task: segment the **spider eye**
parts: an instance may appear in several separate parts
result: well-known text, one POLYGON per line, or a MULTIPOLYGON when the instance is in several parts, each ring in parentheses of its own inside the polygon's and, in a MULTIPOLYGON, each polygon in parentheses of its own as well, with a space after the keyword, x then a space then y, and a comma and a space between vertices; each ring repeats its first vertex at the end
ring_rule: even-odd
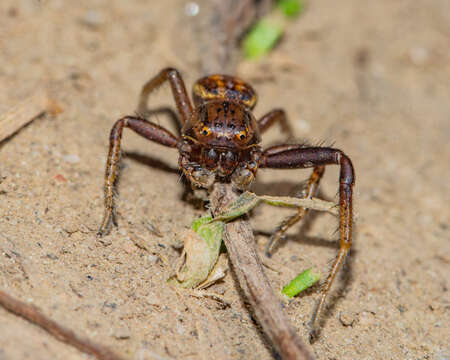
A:
POLYGON ((211 132, 211 131, 208 127, 204 126, 201 131, 201 134, 204 136, 208 136, 211 132))
POLYGON ((244 140, 247 136, 247 135, 246 131, 242 131, 240 132, 236 135, 239 140, 244 140))

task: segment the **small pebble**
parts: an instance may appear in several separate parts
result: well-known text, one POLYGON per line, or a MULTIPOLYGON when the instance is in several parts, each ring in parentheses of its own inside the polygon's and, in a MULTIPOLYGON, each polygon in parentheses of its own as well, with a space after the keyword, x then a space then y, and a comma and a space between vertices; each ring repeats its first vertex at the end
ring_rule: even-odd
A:
POLYGON ((347 312, 341 312, 339 316, 339 319, 342 325, 347 327, 349 326, 353 326, 354 323, 356 319, 355 318, 354 314, 347 312))
POLYGON ((185 5, 185 11, 186 15, 190 16, 194 16, 198 15, 200 9, 199 5, 195 2, 190 2, 185 5))
POLYGON ((92 10, 91 10, 87 12, 80 18, 80 23, 84 25, 93 29, 96 29, 103 25, 105 22, 104 18, 100 12, 92 10))
POLYGON ((114 330, 113 335, 114 338, 118 340, 121 340, 128 339, 131 337, 131 333, 129 328, 127 327, 122 327, 114 330))
POLYGON ((409 55, 410 59, 413 64, 418 66, 425 65, 429 58, 429 52, 426 48, 419 46, 418 46, 411 48, 409 51, 409 55))
POLYGON ((364 325, 366 326, 371 325, 375 322, 375 316, 372 312, 366 311, 364 311, 359 314, 359 324, 364 325))
POLYGON ((104 246, 108 246, 112 244, 112 240, 109 238, 104 237, 102 238, 98 238, 97 241, 104 246))
POLYGON ((176 326, 177 332, 180 336, 181 335, 185 333, 185 329, 183 325, 179 323, 178 322, 176 326))
POLYGON ((58 173, 55 177, 55 181, 56 180, 60 182, 66 182, 67 180, 63 175, 59 174, 58 173))
POLYGON ((72 164, 79 163, 80 161, 80 159, 78 155, 74 154, 70 154, 68 155, 64 155, 63 158, 64 161, 72 164))
POLYGON ((149 263, 154 264, 158 261, 159 257, 155 255, 153 255, 151 254, 147 256, 147 259, 149 263))
POLYGON ((137 248, 135 244, 128 238, 127 237, 127 241, 121 246, 122 250, 126 252, 127 254, 131 254, 136 252, 137 250, 137 248))

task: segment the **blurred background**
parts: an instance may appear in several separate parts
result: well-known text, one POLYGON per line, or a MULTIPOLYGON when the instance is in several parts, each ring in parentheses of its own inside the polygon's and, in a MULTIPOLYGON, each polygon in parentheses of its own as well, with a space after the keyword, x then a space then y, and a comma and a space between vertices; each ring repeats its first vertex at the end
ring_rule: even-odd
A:
MULTIPOLYGON (((415 1, 307 0, 289 17, 276 1, 219 1, 83 0, 72 2, 57 0, 1 0, 0 5, 0 115, 45 89, 52 94, 62 113, 42 116, 0 144, 0 287, 17 298, 33 303, 54 319, 132 359, 272 359, 275 355, 254 321, 231 273, 208 290, 230 299, 231 306, 224 309, 211 299, 195 299, 175 291, 165 283, 179 254, 179 233, 204 211, 182 200, 183 187, 179 182, 176 152, 148 142, 125 130, 123 142, 125 153, 119 188, 119 227, 102 240, 94 237, 103 212, 103 177, 110 129, 117 118, 134 113, 142 84, 166 66, 178 67, 189 89, 198 77, 211 72, 231 72, 251 83, 258 93, 257 117, 276 107, 285 108, 297 138, 340 147, 352 159, 356 171, 355 202, 356 231, 351 257, 334 287, 319 339, 310 349, 320 359, 449 359, 449 338, 450 100, 450 4, 449 0, 415 1), (276 28, 271 41, 248 38, 262 20, 276 28), (157 227, 162 236, 149 231, 148 222, 157 227)), ((322 213, 295 227, 278 247, 266 272, 276 291, 300 271, 313 266, 325 275, 337 250, 336 220, 322 213)), ((0 308, 0 359, 84 359, 83 355, 0 308)), ((309 175, 309 170, 261 170, 253 190, 259 194, 288 195, 309 175)), ((285 309, 302 338, 306 338, 319 287, 314 288, 286 304, 285 309)), ((252 217, 261 257, 269 232, 292 211, 263 207, 255 211, 252 217)), ((321 197, 335 201, 338 184, 338 168, 328 167, 321 188, 321 197)), ((174 106, 169 88, 164 87, 150 98, 149 106, 174 106)), ((276 127, 265 134, 263 146, 286 140, 276 127)), ((152 120, 176 132, 177 128, 163 113, 152 120)))

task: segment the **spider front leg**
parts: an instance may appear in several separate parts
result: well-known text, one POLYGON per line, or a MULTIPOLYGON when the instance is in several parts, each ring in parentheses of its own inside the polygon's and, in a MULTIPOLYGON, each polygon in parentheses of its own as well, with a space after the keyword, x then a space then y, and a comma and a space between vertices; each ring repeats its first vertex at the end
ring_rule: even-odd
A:
POLYGON ((170 68, 164 69, 157 75, 146 83, 143 87, 141 91, 137 112, 139 114, 145 114, 147 111, 147 101, 150 94, 152 92, 160 86, 167 80, 170 84, 173 96, 175 100, 178 111, 181 116, 181 121, 182 125, 186 123, 192 115, 193 109, 183 80, 180 74, 176 69, 170 68))
POLYGON ((340 247, 327 279, 323 287, 322 292, 312 324, 311 338, 317 337, 319 330, 319 320, 324 309, 326 298, 337 273, 343 264, 345 258, 350 249, 352 241, 352 195, 354 183, 354 170, 350 159, 341 151, 337 149, 317 147, 302 147, 298 144, 297 148, 290 146, 286 151, 274 151, 274 148, 266 150, 262 156, 260 167, 273 168, 283 168, 287 169, 317 167, 332 164, 340 165, 339 205, 340 209, 339 222, 340 247))
POLYGON ((122 132, 124 127, 128 127, 140 135, 147 139, 169 147, 176 148, 179 142, 177 138, 165 129, 158 125, 139 117, 126 116, 120 119, 116 122, 111 130, 109 151, 105 174, 105 211, 102 223, 98 231, 97 235, 102 236, 108 233, 112 221, 117 227, 114 202, 114 185, 117 175, 120 156, 122 132))
MULTIPOLYGON (((267 244, 265 249, 265 253, 267 257, 271 257, 271 254, 274 247, 280 239, 286 232, 288 229, 300 221, 306 216, 308 212, 308 208, 299 207, 297 213, 283 220, 281 224, 276 228, 273 234, 270 238, 267 244)), ((320 181, 323 175, 325 170, 325 166, 320 166, 314 167, 312 174, 310 175, 304 196, 302 198, 310 199, 316 194, 318 187, 320 181)))
POLYGON ((277 122, 280 123, 281 128, 283 132, 289 136, 293 136, 293 131, 287 119, 285 111, 281 109, 274 109, 268 113, 263 116, 258 122, 258 127, 261 134, 264 132, 277 122))

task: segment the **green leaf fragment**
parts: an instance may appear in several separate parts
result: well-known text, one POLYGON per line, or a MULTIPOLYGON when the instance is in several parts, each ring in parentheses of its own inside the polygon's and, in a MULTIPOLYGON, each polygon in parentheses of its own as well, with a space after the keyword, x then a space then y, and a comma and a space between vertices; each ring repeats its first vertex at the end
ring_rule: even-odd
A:
POLYGON ((320 277, 320 274, 311 272, 311 269, 307 269, 298 275, 287 285, 282 289, 282 293, 291 298, 297 295, 301 292, 310 287, 318 281, 320 277))
POLYGON ((302 207, 314 210, 322 211, 326 211, 336 215, 339 213, 335 203, 315 198, 300 198, 281 196, 283 197, 269 196, 259 196, 251 192, 246 191, 239 196, 236 200, 227 207, 221 215, 211 220, 212 222, 219 221, 227 222, 232 220, 247 213, 255 207, 261 202, 263 202, 273 206, 290 207, 302 207))
MULTIPOLYGON (((336 204, 315 198, 307 199, 285 197, 265 196, 259 196, 250 192, 244 192, 225 209, 223 213, 215 218, 211 216, 205 216, 194 220, 191 224, 191 229, 185 232, 183 236, 184 246, 183 252, 176 270, 176 274, 168 281, 184 288, 194 288, 207 279, 217 261, 223 241, 222 240, 225 223, 246 214, 262 202, 277 206, 298 207, 303 207, 316 210, 327 211, 337 215, 337 209, 336 204)), ((308 270, 301 274, 283 289, 283 293, 291 297, 297 294, 313 284, 317 279, 308 285, 308 280, 313 276, 308 270), (295 293, 290 296, 291 292, 295 293)))
POLYGON ((289 17, 293 17, 297 16, 302 12, 303 12, 305 5, 304 1, 300 0, 279 0, 278 5, 278 6, 285 16, 289 17))
POLYGON ((222 237, 225 223, 218 221, 211 222, 212 216, 206 216, 195 220, 191 224, 191 230, 185 232, 183 236, 184 246, 183 252, 176 270, 176 275, 169 279, 169 283, 185 288, 195 288, 206 279, 215 265, 219 256, 220 249, 222 242, 222 237))
POLYGON ((237 199, 224 209, 224 212, 219 216, 214 219, 214 221, 223 221, 225 222, 230 221, 247 213, 251 210, 261 202, 261 200, 256 194, 246 191, 240 195, 237 199))
POLYGON ((266 20, 261 20, 255 24, 243 41, 243 47, 244 53, 246 58, 253 59, 260 57, 268 53, 275 45, 278 40, 281 36, 283 32, 283 26, 277 24, 266 20))
POLYGON ((200 226, 209 222, 211 222, 212 218, 212 216, 205 216, 194 220, 191 224, 191 228, 196 232, 197 232, 200 226))
POLYGON ((206 243, 211 250, 218 253, 222 240, 222 236, 224 228, 224 223, 220 221, 216 221, 214 222, 205 224, 200 226, 196 232, 200 235, 200 236, 206 243))
POLYGON ((267 204, 275 206, 286 207, 302 207, 307 208, 312 210, 325 211, 335 215, 339 214, 338 213, 338 208, 335 203, 323 200, 316 198, 301 198, 281 196, 280 197, 272 196, 258 196, 259 199, 267 204))

